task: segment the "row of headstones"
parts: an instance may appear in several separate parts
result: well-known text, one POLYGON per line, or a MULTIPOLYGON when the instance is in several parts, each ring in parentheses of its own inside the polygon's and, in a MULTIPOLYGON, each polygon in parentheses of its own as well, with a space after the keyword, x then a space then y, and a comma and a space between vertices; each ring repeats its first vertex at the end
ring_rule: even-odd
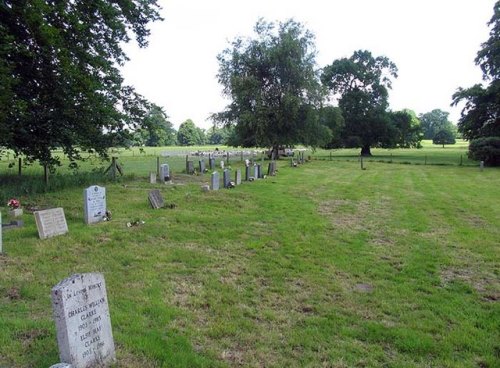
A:
MULTIPOLYGON (((261 179, 265 177, 262 169, 262 165, 258 164, 251 166, 249 162, 246 162, 245 169, 245 181, 252 181, 256 179, 261 179)), ((219 190, 220 186, 220 180, 219 173, 216 171, 211 174, 210 190, 219 190)), ((224 169, 223 174, 223 188, 231 188, 233 185, 231 181, 231 175, 229 169, 224 169)), ((273 177, 276 173, 276 163, 273 161, 269 163, 268 170, 268 175, 273 177)), ((235 178, 234 185, 240 185, 242 182, 242 175, 240 169, 236 169, 235 174, 235 178)))

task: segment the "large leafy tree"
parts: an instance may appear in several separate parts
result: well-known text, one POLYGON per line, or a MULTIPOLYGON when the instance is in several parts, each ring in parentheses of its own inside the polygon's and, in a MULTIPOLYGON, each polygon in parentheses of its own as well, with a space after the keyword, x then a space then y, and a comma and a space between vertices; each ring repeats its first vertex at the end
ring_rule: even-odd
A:
POLYGON ((395 129, 394 146, 397 146, 401 148, 417 148, 422 147, 420 143, 423 137, 421 124, 414 111, 408 109, 404 109, 401 111, 391 112, 390 115, 392 121, 393 129, 395 129))
POLYGON ((219 67, 218 79, 223 88, 223 94, 231 101, 224 111, 213 115, 214 120, 227 126, 234 126, 231 143, 247 147, 257 146, 272 147, 275 156, 279 146, 284 145, 304 144, 316 147, 330 140, 330 130, 319 122, 318 108, 325 97, 316 72, 314 36, 299 23, 293 20, 277 24, 267 22, 261 19, 256 23, 254 38, 237 38, 232 42, 231 46, 218 55, 219 67))
POLYGON ((182 123, 179 127, 177 134, 177 140, 179 145, 184 146, 188 146, 201 145, 205 144, 205 134, 204 130, 196 126, 191 119, 188 119, 182 123))
POLYGON ((391 146, 394 140, 393 136, 396 132, 392 127, 390 118, 387 111, 388 105, 388 91, 391 87, 391 78, 397 78, 397 66, 387 58, 382 56, 374 57, 368 50, 358 50, 349 58, 338 59, 324 68, 321 78, 324 85, 331 90, 334 95, 340 96, 339 103, 345 122, 342 139, 345 147, 361 147, 361 155, 371 155, 370 146, 391 146))
POLYGON ((130 87, 124 85, 118 67, 128 60, 121 46, 133 36, 141 47, 147 46, 148 22, 160 20, 159 7, 156 0, 143 1, 139 0, 97 0, 51 1, 47 0, 21 1, 5 0, 0 5, 0 147, 10 148, 17 154, 23 154, 31 161, 36 160, 51 166, 58 163, 58 159, 50 154, 52 149, 61 148, 72 161, 79 159, 81 150, 93 150, 106 157, 107 147, 125 142, 130 136, 130 127, 141 123, 149 107, 149 103, 130 87))
POLYGON ((177 133, 173 127, 172 123, 168 119, 168 117, 162 108, 156 104, 152 104, 151 107, 143 121, 142 127, 135 132, 134 136, 137 143, 147 146, 171 146, 176 144, 177 138, 177 133))
POLYGON ((465 101, 465 105, 458 123, 458 130, 462 133, 463 137, 470 140, 485 137, 495 136, 500 137, 500 1, 497 1, 494 6, 494 13, 489 23, 491 27, 489 39, 483 44, 475 60, 476 64, 480 66, 483 73, 483 79, 490 84, 486 86, 479 84, 466 89, 459 88, 453 96, 453 104, 457 104, 461 101, 465 101))
POLYGON ((421 123, 423 134, 423 139, 433 139, 436 134, 437 133, 444 130, 454 131, 455 127, 452 122, 449 121, 449 113, 440 109, 433 109, 432 111, 419 115, 419 119, 421 123))

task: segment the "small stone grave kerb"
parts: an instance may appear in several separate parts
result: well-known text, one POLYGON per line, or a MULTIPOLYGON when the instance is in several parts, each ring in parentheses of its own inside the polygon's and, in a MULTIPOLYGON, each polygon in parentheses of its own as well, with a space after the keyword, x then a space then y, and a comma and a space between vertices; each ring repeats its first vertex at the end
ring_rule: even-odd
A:
POLYGON ((64 234, 68 232, 68 228, 65 217, 63 208, 53 208, 34 212, 34 215, 40 239, 44 239, 49 238, 55 236, 64 234))
POLYGON ((104 277, 99 272, 73 275, 57 284, 52 289, 51 296, 61 362, 68 363, 74 368, 82 368, 105 367, 115 362, 115 348, 112 333, 108 302, 104 277))

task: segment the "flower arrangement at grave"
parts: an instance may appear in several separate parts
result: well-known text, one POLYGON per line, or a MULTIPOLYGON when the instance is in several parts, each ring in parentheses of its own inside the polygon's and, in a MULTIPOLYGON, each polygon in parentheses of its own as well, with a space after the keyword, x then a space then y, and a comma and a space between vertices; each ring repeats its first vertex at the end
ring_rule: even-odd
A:
POLYGON ((9 206, 9 214, 14 217, 17 217, 22 215, 23 213, 22 209, 20 208, 21 206, 20 202, 18 199, 12 198, 7 203, 8 208, 9 206))

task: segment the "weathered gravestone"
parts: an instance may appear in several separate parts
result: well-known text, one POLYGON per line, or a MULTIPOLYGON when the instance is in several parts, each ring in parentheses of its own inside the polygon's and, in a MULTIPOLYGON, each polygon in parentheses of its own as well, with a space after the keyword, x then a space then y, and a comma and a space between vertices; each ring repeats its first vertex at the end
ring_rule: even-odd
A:
POLYGON ((254 179, 258 179, 259 177, 259 169, 257 164, 254 164, 254 176, 253 174, 254 179))
POLYGON ((156 172, 150 172, 150 184, 156 184, 157 179, 156 172))
POLYGON ((223 172, 223 184, 224 188, 228 188, 230 185, 230 173, 229 169, 225 169, 223 172))
POLYGON ((61 362, 68 363, 74 368, 82 368, 105 367, 115 362, 115 350, 104 277, 99 272, 73 275, 54 286, 51 293, 53 310, 56 327, 60 358, 61 362))
POLYGON ((63 209, 61 208, 52 208, 54 209, 43 210, 34 212, 34 215, 40 239, 44 239, 55 236, 64 234, 68 232, 68 229, 63 209))
POLYGON ((236 185, 240 185, 242 180, 241 177, 241 170, 239 169, 237 169, 235 175, 235 183, 236 185))
POLYGON ((149 191, 148 198, 151 205, 153 209, 158 209, 164 207, 165 203, 163 198, 159 190, 158 189, 149 191))
POLYGON ((194 162, 189 160, 190 161, 186 161, 186 173, 189 174, 194 174, 194 162))
POLYGON ((245 181, 249 181, 250 179, 250 168, 249 166, 245 166, 245 181))
POLYGON ((86 224, 91 224, 101 222, 105 218, 106 214, 106 191, 104 187, 96 186, 92 186, 84 189, 84 220, 86 224))
POLYGON ((214 190, 219 190, 219 173, 217 172, 213 172, 211 175, 211 189, 214 190))
POLYGON ((199 170, 201 174, 205 173, 205 162, 202 158, 202 160, 199 160, 199 170))
POLYGON ((220 162, 220 168, 223 170, 225 166, 224 162, 222 159, 220 162))
POLYGON ((262 166, 261 164, 257 164, 257 178, 263 178, 262 170, 262 166))
POLYGON ((160 166, 160 181, 162 182, 166 182, 170 180, 169 164, 163 164, 161 165, 160 166))
POLYGON ((215 158, 211 157, 209 157, 209 166, 211 170, 214 170, 215 168, 216 163, 215 158))

